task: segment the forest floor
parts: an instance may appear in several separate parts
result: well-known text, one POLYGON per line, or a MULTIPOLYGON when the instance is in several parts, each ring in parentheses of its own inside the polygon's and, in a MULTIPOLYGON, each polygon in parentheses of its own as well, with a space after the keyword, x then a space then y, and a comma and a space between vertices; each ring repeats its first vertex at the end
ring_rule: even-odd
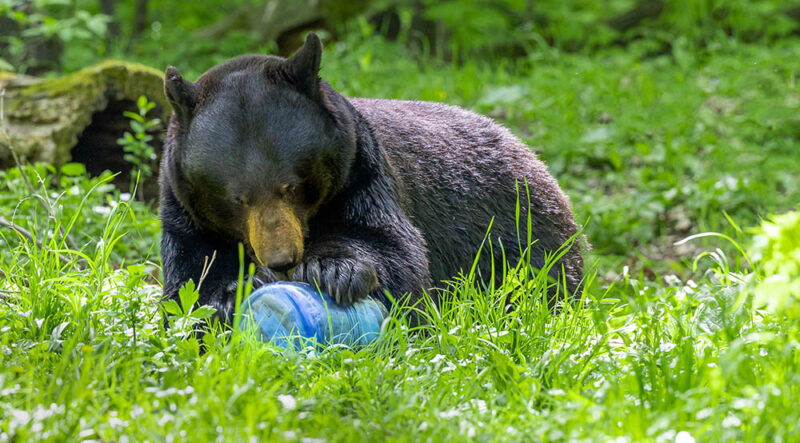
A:
POLYGON ((255 436, 270 441, 462 441, 588 440, 593 441, 795 441, 800 439, 800 324, 788 285, 800 283, 784 273, 799 263, 798 218, 791 213, 759 228, 765 218, 791 210, 800 202, 800 48, 796 45, 747 45, 733 42, 698 53, 678 49, 660 56, 644 56, 631 47, 591 56, 551 52, 505 65, 418 63, 395 45, 379 42, 331 46, 324 55, 322 76, 345 95, 442 101, 492 116, 525 140, 548 165, 570 197, 577 217, 592 245, 584 300, 553 313, 541 301, 541 291, 527 275, 511 275, 503 289, 475 291, 467 281, 452 288, 456 302, 430 312, 424 331, 412 331, 396 314, 377 343, 364 349, 333 348, 284 353, 239 331, 205 334, 206 353, 190 332, 191 311, 173 317, 177 326, 165 331, 159 311, 159 224, 155 210, 108 184, 109 176, 90 178, 74 163, 59 171, 43 165, 24 169, 33 192, 17 168, 0 172, 0 215, 31 232, 33 240, 0 226, 0 387, 0 440, 153 440, 239 441, 255 436), (503 290, 519 300, 520 308, 509 314, 494 300, 503 290), (679 242, 688 236, 708 232, 718 233, 679 242))

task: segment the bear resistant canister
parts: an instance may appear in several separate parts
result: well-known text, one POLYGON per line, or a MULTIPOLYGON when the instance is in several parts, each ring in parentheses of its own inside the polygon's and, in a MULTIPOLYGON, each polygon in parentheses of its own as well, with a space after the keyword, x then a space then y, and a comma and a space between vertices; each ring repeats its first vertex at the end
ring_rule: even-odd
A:
POLYGON ((350 346, 363 346, 374 342, 380 334, 382 323, 389 316, 386 308, 381 302, 369 297, 345 307, 339 305, 324 292, 307 283, 287 282, 275 282, 263 286, 254 291, 242 304, 243 325, 256 328, 259 338, 265 342, 271 342, 281 348, 300 350, 311 344, 320 345, 343 344, 350 346))

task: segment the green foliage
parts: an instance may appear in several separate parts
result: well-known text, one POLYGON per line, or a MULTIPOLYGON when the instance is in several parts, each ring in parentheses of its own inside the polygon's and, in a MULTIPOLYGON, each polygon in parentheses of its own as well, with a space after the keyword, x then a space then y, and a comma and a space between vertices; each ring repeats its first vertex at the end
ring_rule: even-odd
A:
MULTIPOLYGON (((96 56, 104 53, 103 38, 106 33, 109 17, 84 9, 75 10, 71 2, 64 0, 37 0, 32 2, 25 0, 0 0, 0 17, 13 21, 18 32, 8 31, 0 33, 0 45, 5 45, 6 51, 0 55, 0 69, 26 72, 32 62, 42 62, 35 59, 38 55, 36 47, 46 43, 57 47, 68 46, 92 53, 96 56)), ((60 59, 53 60, 55 66, 59 65, 60 59)), ((55 57, 60 57, 60 50, 56 50, 55 57)), ((5 22, 5 26, 10 26, 10 22, 5 22)))
POLYGON ((797 24, 781 12, 792 4, 781 0, 681 0, 679 1, 666 1, 663 15, 650 26, 638 32, 646 33, 649 29, 660 35, 662 39, 681 37, 699 46, 721 37, 728 36, 745 41, 752 41, 763 38, 769 40, 788 36, 797 29, 797 24))
POLYGON ((425 1, 424 17, 433 21, 442 23, 452 34, 450 42, 455 52, 463 51, 468 53, 476 50, 514 45, 524 37, 524 31, 516 26, 519 22, 517 14, 524 14, 524 2, 518 1, 492 1, 470 0, 468 1, 425 1))
POLYGON ((800 212, 794 211, 773 217, 771 221, 764 221, 755 232, 751 253, 752 259, 758 263, 763 274, 763 279, 755 287, 756 303, 760 306, 764 305, 772 312, 783 313, 797 319, 800 312, 800 212))
MULTIPOLYGON (((392 9, 398 12, 400 42, 406 44, 422 39, 424 56, 435 45, 436 53, 461 61, 476 57, 495 61, 523 55, 538 57, 557 51, 592 53, 620 47, 633 47, 637 54, 649 56, 685 51, 702 53, 729 46, 730 42, 762 42, 769 44, 785 40, 795 40, 800 24, 783 13, 791 5, 782 0, 665 0, 663 10, 657 17, 643 20, 627 31, 616 31, 607 24, 609 20, 630 10, 640 2, 632 0, 502 0, 498 1, 478 0, 417 1, 416 0, 369 2, 363 15, 346 22, 328 23, 340 38, 346 39, 367 28, 373 30, 373 24, 368 24, 368 14, 392 9), (433 21, 433 28, 419 28, 418 17, 433 21)), ((103 37, 108 18, 98 13, 98 3, 82 0, 68 7, 63 0, 42 0, 36 2, 37 17, 48 16, 48 36, 57 31, 66 45, 63 58, 64 70, 73 71, 109 55, 117 58, 132 59, 154 66, 181 64, 184 73, 198 74, 226 59, 248 52, 275 52, 276 42, 259 42, 258 32, 245 28, 235 28, 214 40, 198 38, 197 31, 230 17, 244 1, 236 1, 193 3, 152 0, 148 2, 148 22, 141 35, 132 36, 135 8, 134 1, 115 2, 116 12, 114 19, 122 29, 121 39, 109 47, 103 37)), ((1 0, 0 15, 26 14, 19 12, 20 0, 1 0)), ((341 8, 358 6, 322 2, 331 17, 350 17, 341 8)), ((20 55, 25 42, 16 37, 5 37, 12 45, 10 53, 20 55)), ((41 20, 25 24, 45 33, 41 20)), ((22 71, 24 61, 17 56, 11 64, 22 71)))
POLYGON ((146 119, 147 113, 155 107, 155 103, 151 102, 144 96, 140 96, 137 101, 138 113, 128 111, 124 111, 123 115, 130 119, 130 126, 133 132, 124 132, 123 137, 118 139, 117 142, 123 149, 125 153, 124 159, 133 165, 134 169, 131 172, 131 176, 140 176, 140 182, 152 176, 152 165, 157 159, 154 149, 151 145, 153 138, 148 132, 160 124, 160 119, 146 119))
MULTIPOLYGON (((699 49, 731 37, 745 41, 765 40, 772 41, 789 36, 798 29, 798 24, 782 12, 788 6, 781 0, 679 0, 663 2, 663 12, 625 30, 617 30, 608 25, 608 21, 645 2, 626 0, 589 1, 585 0, 503 0, 499 1, 477 0, 451 0, 447 1, 423 1, 422 16, 442 26, 448 34, 448 45, 455 54, 489 56, 493 54, 533 53, 545 46, 569 51, 606 48, 622 42, 635 42, 647 45, 652 52, 668 51, 676 45, 688 45, 699 49)), ((417 2, 400 2, 413 10, 417 2)), ((650 4, 660 3, 652 0, 650 4)))

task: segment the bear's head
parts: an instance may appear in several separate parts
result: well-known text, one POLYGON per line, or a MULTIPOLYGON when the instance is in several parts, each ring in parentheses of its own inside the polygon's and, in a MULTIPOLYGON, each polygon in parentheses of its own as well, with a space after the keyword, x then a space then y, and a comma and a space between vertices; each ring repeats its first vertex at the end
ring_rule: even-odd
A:
POLYGON ((348 102, 319 78, 321 43, 316 35, 310 34, 302 48, 289 59, 264 55, 240 56, 208 70, 195 83, 185 80, 174 67, 167 68, 165 76, 165 93, 174 111, 168 130, 163 170, 173 191, 196 225, 202 229, 244 242, 259 265, 279 270, 289 269, 300 260, 310 218, 345 185, 356 150, 354 123, 348 102))

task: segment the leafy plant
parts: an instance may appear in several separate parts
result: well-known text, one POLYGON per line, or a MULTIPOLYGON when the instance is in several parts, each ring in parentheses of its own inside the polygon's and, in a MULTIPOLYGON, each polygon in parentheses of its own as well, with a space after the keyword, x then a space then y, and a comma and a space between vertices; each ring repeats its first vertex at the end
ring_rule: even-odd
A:
POLYGON ((168 320, 171 327, 176 329, 181 333, 188 335, 193 331, 195 326, 201 322, 210 318, 215 313, 214 309, 208 306, 194 307, 199 298, 199 291, 195 286, 193 280, 189 280, 179 289, 179 296, 180 304, 174 300, 166 300, 161 303, 167 315, 168 320))
POLYGON ((160 124, 160 119, 156 118, 152 119, 147 118, 147 113, 155 107, 155 103, 151 102, 144 96, 139 96, 136 105, 139 112, 124 111, 123 115, 130 119, 130 126, 133 132, 126 131, 123 136, 116 141, 122 147, 125 152, 124 159, 133 165, 130 177, 139 176, 141 181, 148 179, 153 173, 152 166, 157 157, 154 150, 150 143, 153 139, 152 135, 147 132, 160 124))

